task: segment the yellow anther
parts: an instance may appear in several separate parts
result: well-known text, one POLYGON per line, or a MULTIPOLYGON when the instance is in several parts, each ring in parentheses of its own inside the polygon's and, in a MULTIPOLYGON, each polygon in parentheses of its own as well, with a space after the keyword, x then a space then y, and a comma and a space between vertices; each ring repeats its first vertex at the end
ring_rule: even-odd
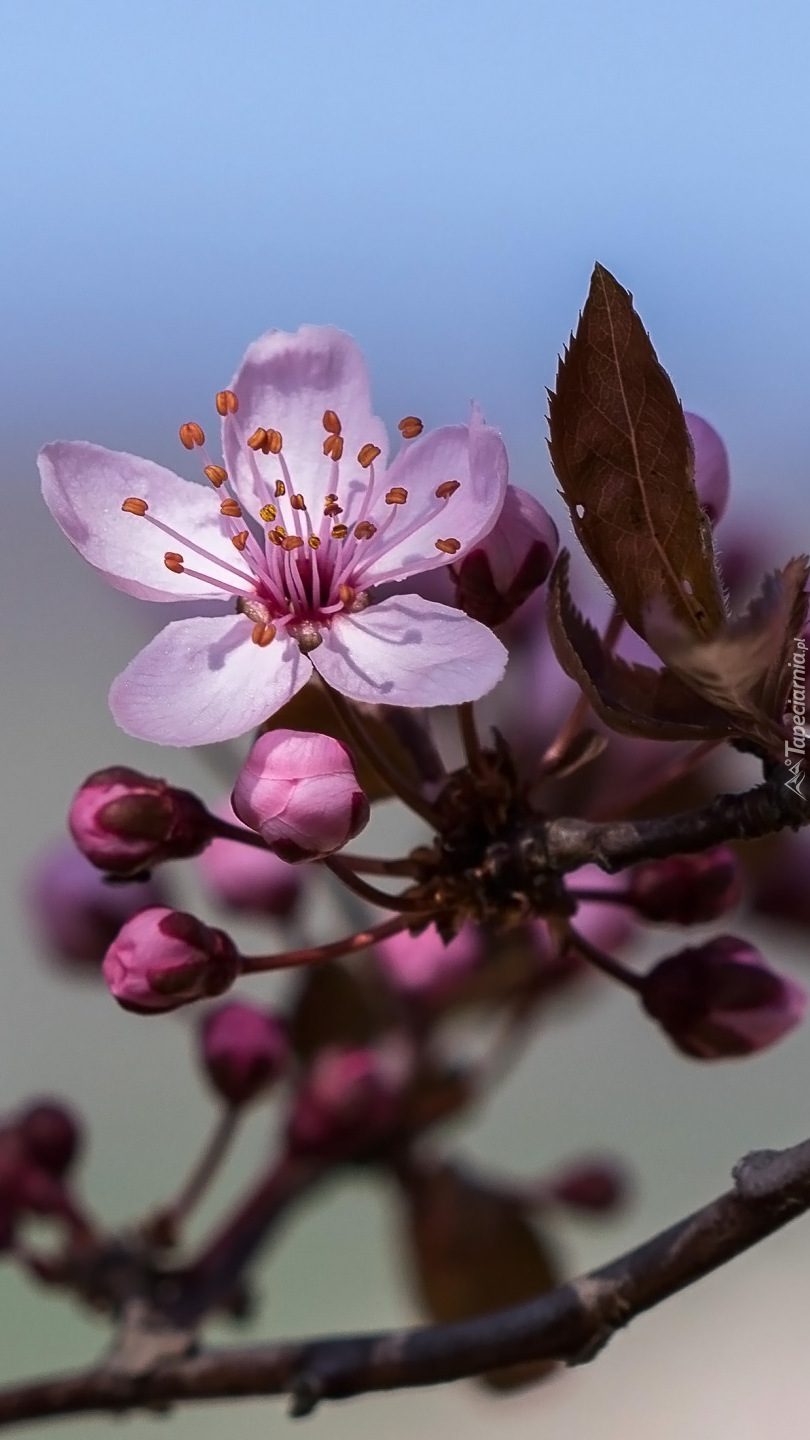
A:
POLYGON ((265 523, 269 523, 275 520, 277 516, 277 511, 276 507, 269 503, 264 505, 259 512, 260 517, 265 523))
POLYGON ((370 443, 363 445, 358 453, 357 458, 358 462, 362 468, 369 468, 380 454, 380 448, 370 443))
POLYGON ((460 482, 455 480, 448 480, 440 484, 435 491, 435 497, 442 499, 448 499, 460 486, 460 482))
POLYGON ((239 504, 235 499, 229 498, 222 502, 220 509, 220 514, 233 518, 241 518, 243 513, 239 504))
POLYGON ((275 533, 277 534, 280 540, 284 539, 286 535, 286 529, 283 524, 279 523, 274 528, 275 533))
POLYGON ((179 431, 179 437, 184 447, 189 450, 193 450, 194 446, 201 447, 205 444, 205 436, 201 427, 195 422, 187 422, 180 426, 179 431))
POLYGON ((217 489, 227 480, 227 471, 222 467, 213 464, 205 467, 204 474, 217 489))
POLYGON ((281 433, 273 429, 269 429, 266 433, 267 437, 264 448, 264 453, 268 453, 276 455, 281 452, 283 443, 281 433))
POLYGON ((270 644, 275 637, 276 633, 276 627, 270 623, 260 621, 254 625, 251 636, 253 643, 262 648, 270 644))
POLYGON ((174 573, 179 574, 184 573, 184 569, 183 556, 176 552, 166 552, 164 555, 164 564, 166 568, 174 573))
POLYGON ((273 530, 269 530, 267 537, 268 539, 276 548, 282 544, 282 537, 273 530))
POLYGON ((288 552, 295 550, 303 546, 304 542, 302 538, 296 535, 287 535, 281 542, 283 549, 288 552))
POLYGON ((281 498, 285 496, 286 492, 286 487, 283 480, 277 480, 275 483, 275 494, 276 498, 281 498))
POLYGON ((123 503, 121 509, 125 512, 140 516, 146 515, 148 510, 148 505, 144 500, 136 497, 129 497, 123 503))
POLYGON ((356 591, 352 586, 345 584, 341 584, 338 591, 340 599, 344 606, 348 607, 353 603, 356 598, 356 591))
POLYGON ((246 529, 231 537, 231 542, 238 551, 244 551, 249 538, 249 532, 246 529))
POLYGON ((377 527, 371 521, 365 520, 360 522, 355 526, 354 533, 355 538, 359 540, 371 539, 376 532, 377 527))
POLYGON ((434 547, 446 554, 454 555, 460 550, 461 545, 458 539, 451 538, 437 540, 434 547))
POLYGON ((306 511, 306 506, 303 494, 297 493, 290 496, 291 509, 298 511, 306 511))
POLYGON ((408 491, 399 485, 388 490, 385 497, 386 504, 391 505, 403 505, 407 502, 408 496, 408 491))
POLYGON ((424 428, 423 423, 418 417, 412 416, 406 416, 398 423, 398 428, 404 439, 409 439, 414 438, 421 434, 424 428))
POLYGON ((238 399, 234 392, 229 390, 224 390, 217 393, 216 398, 216 409, 221 416, 231 413, 236 413, 238 409, 239 405, 238 399))
POLYGON ((332 527, 331 532, 332 538, 336 540, 342 540, 346 538, 348 534, 348 528, 344 523, 340 523, 332 527))
POLYGON ((268 438, 267 431, 259 426, 248 439, 247 442, 248 447, 255 451, 263 450, 268 438))
POLYGON ((336 436, 340 434, 341 430, 341 423, 339 418, 333 410, 328 409, 324 412, 322 422, 325 430, 331 434, 336 436))
POLYGON ((308 543, 311 549, 316 550, 320 548, 321 542, 320 537, 311 534, 308 538, 308 543))

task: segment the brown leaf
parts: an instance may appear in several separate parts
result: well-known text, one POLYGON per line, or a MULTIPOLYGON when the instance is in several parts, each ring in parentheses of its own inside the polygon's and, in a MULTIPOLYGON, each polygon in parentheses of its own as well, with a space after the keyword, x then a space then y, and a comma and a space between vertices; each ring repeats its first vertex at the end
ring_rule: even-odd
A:
POLYGON ((699 504, 694 482, 694 454, 682 407, 632 304, 632 297, 603 266, 596 265, 579 326, 559 364, 555 391, 550 394, 550 455, 579 540, 630 625, 643 636, 644 609, 652 597, 663 596, 680 621, 695 635, 711 635, 723 620, 725 609, 714 559, 710 526, 699 504))
MULTIPOLYGON (((514 1199, 467 1176, 448 1164, 409 1178, 407 1189, 409 1236, 419 1294, 430 1317, 441 1324, 462 1320, 528 1301, 558 1284, 557 1264, 514 1199)), ((529 1384, 546 1376, 554 1365, 549 1361, 534 1361, 490 1371, 483 1379, 492 1388, 507 1390, 529 1384)))
POLYGON ((807 616, 808 557, 799 557, 765 578, 761 590, 742 615, 726 621, 711 639, 699 640, 680 624, 661 597, 647 608, 647 640, 674 673, 695 692, 728 714, 737 733, 762 740, 765 744, 781 748, 785 698, 791 682, 790 656, 795 636, 801 632, 807 616))
POLYGON ((569 676, 577 682, 596 713, 609 726, 620 733, 660 740, 699 740, 729 736, 735 730, 730 716, 709 703, 670 672, 628 662, 608 649, 598 631, 579 611, 572 601, 568 584, 569 554, 562 551, 549 583, 547 611, 550 637, 559 663, 569 676))

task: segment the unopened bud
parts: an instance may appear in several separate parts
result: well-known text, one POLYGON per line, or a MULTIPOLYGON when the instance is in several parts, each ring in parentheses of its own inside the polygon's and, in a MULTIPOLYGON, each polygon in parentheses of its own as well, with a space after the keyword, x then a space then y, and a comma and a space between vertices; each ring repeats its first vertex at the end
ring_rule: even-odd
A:
POLYGON ((240 962, 237 948, 224 932, 206 926, 192 915, 157 906, 142 912, 126 923, 108 951, 103 964, 103 974, 110 991, 122 1007, 137 1013, 152 1013, 169 1011, 196 1000, 220 995, 231 986, 239 974, 240 962))
POLYGON ((730 486, 730 472, 728 455, 724 442, 716 430, 705 420, 694 414, 686 412, 684 416, 694 448, 695 465, 694 478, 699 500, 712 525, 716 525, 723 516, 728 502, 730 486))
POLYGON ((239 775, 231 798, 234 810, 243 823, 260 834, 270 848, 283 859, 292 863, 323 857, 341 848, 366 825, 370 812, 369 803, 357 779, 350 753, 343 743, 328 735, 279 729, 263 733, 254 744, 239 775))
POLYGON ((734 908, 742 898, 742 883, 739 865, 734 853, 725 846, 701 854, 678 856, 643 863, 631 872, 629 888, 633 906, 645 919, 684 925, 704 923, 718 918, 734 908))
POLYGON ((754 947, 733 936, 720 936, 700 947, 687 948, 659 962, 642 982, 641 997, 646 1011, 659 1022, 678 1049, 694 1058, 713 1059, 744 1056, 769 1047, 796 1027, 803 1020, 808 1000, 803 988, 772 970, 754 947))
POLYGON ((74 1163, 83 1139, 81 1122, 75 1113, 59 1101, 44 1099, 30 1104, 17 1118, 16 1127, 24 1149, 32 1163, 51 1176, 61 1180, 74 1163))
POLYGON ((542 505, 527 492, 509 484, 500 515, 492 530, 461 560, 456 569, 457 605, 471 617, 491 627, 504 623, 548 577, 558 549, 559 537, 555 524, 542 505))
POLYGON ((97 974, 104 955, 125 922, 144 908, 166 904, 168 896, 160 877, 152 876, 138 883, 110 884, 69 839, 50 845, 31 867, 25 878, 24 894, 29 920, 43 948, 52 959, 76 972, 82 969, 97 974))
POLYGON ((624 1169, 614 1161, 593 1159, 570 1164, 549 1179, 544 1187, 549 1199, 572 1210, 596 1213, 605 1213, 619 1208, 626 1200, 629 1189, 628 1178, 624 1169))
POLYGON ((435 925, 431 924, 417 936, 404 930, 378 943, 374 952, 388 979, 398 990, 412 993, 441 992, 452 988, 454 981, 462 978, 475 968, 483 958, 484 948, 480 930, 468 922, 448 944, 443 941, 435 925))
POLYGON ((208 1014, 202 1022, 200 1033, 200 1054, 204 1070, 217 1093, 232 1106, 244 1105, 266 1090, 284 1073, 289 1053, 285 1029, 280 1019, 271 1012, 246 1003, 232 1002, 208 1014))
POLYGON ((327 1051, 320 1054, 295 1099, 288 1132, 289 1147, 297 1153, 308 1153, 323 1156, 361 1153, 394 1133, 399 1112, 400 1080, 384 1055, 371 1049, 355 1049, 344 1051, 327 1051))
POLYGON ((126 767, 112 767, 89 776, 76 794, 69 810, 68 823, 75 842, 84 855, 100 869, 120 876, 133 875, 165 860, 187 857, 199 853, 210 840, 211 822, 204 805, 190 792, 171 787, 163 780, 143 775, 126 767))

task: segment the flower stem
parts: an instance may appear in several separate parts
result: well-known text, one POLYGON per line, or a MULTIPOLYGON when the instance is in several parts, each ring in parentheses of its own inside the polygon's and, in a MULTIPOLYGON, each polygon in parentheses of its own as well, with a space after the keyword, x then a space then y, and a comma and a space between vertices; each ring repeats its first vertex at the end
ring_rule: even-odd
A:
POLYGON ((566 890, 570 897, 582 902, 593 903, 601 903, 625 905, 631 905, 633 901, 629 890, 612 890, 593 888, 575 888, 566 890))
POLYGON ((437 821, 435 809, 390 763, 372 739, 353 705, 324 681, 324 688, 348 734, 368 763, 376 772, 385 785, 407 805, 435 828, 437 821))
POLYGON ((343 866, 362 873, 384 876, 410 878, 415 878, 415 868, 411 860, 406 857, 395 859, 383 859, 349 853, 342 851, 339 858, 343 866))
POLYGON ((217 838, 230 840, 269 852, 269 848, 261 836, 257 833, 247 828, 210 814, 212 834, 217 838))
POLYGON ((464 702, 457 707, 460 730, 469 769, 478 775, 486 768, 486 759, 476 722, 473 702, 464 702))
POLYGON ((568 926, 568 939, 570 946, 604 973, 626 987, 636 992, 640 992, 642 988, 642 979, 623 965, 612 956, 593 944, 572 927, 568 926))
POLYGON ((268 956, 242 956, 242 974, 262 973, 325 962, 367 948, 375 943, 407 928, 409 922, 399 915, 369 929, 358 932, 341 940, 320 946, 309 947, 268 956))
POLYGON ((229 1105, 224 1107, 202 1152, 175 1198, 160 1210, 158 1214, 146 1222, 144 1229, 149 1233, 159 1236, 166 1236, 172 1244, 180 1227, 202 1198, 227 1155, 239 1125, 242 1114, 241 1108, 229 1105))
POLYGON ((426 913, 424 902, 407 895, 392 895, 380 890, 366 882, 349 866, 343 865, 341 856, 335 855, 325 858, 322 862, 340 881, 361 898, 374 905, 400 912, 426 913))

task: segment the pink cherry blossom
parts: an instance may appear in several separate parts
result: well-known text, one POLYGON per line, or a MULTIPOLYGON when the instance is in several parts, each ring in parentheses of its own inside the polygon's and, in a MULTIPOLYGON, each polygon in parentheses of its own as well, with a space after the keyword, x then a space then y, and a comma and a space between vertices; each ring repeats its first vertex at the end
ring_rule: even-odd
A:
MULTIPOLYGON (((448 426, 424 435, 414 417, 402 423, 403 447, 386 469, 388 441, 382 422, 372 413, 366 364, 351 338, 331 328, 305 327, 292 335, 272 330, 251 345, 230 388, 217 397, 226 470, 203 459, 215 494, 146 460, 78 441, 46 445, 39 458, 44 498, 57 522, 80 553, 122 591, 156 601, 229 600, 227 616, 206 615, 173 621, 129 664, 112 686, 109 704, 122 730, 162 744, 196 745, 232 738, 265 720, 303 687, 314 668, 327 683, 355 701, 415 706, 454 704, 476 699, 499 682, 507 653, 491 632, 456 609, 407 593, 370 604, 372 587, 449 564, 474 547, 497 521, 507 485, 507 458, 501 438, 474 410, 470 424, 448 426)), ((180 429, 185 447, 205 446, 201 427, 189 423, 180 429)))
POLYGON ((268 847, 290 864, 322 857, 342 847, 364 827, 370 816, 370 805, 356 777, 351 755, 344 744, 332 736, 281 729, 264 732, 255 742, 239 774, 231 800, 238 819, 261 835, 268 847))
POLYGON ((716 525, 722 517, 727 507, 730 489, 730 470, 728 454, 724 442, 714 427, 700 416, 686 412, 685 418, 694 449, 695 465, 694 479, 700 502, 712 525, 716 525))
POLYGON ((154 907, 140 912, 124 925, 108 950, 103 963, 103 976, 112 994, 123 1008, 142 1014, 169 1011, 196 1000, 221 994, 233 984, 239 974, 240 964, 237 950, 225 932, 207 926, 190 914, 161 907, 154 907))

